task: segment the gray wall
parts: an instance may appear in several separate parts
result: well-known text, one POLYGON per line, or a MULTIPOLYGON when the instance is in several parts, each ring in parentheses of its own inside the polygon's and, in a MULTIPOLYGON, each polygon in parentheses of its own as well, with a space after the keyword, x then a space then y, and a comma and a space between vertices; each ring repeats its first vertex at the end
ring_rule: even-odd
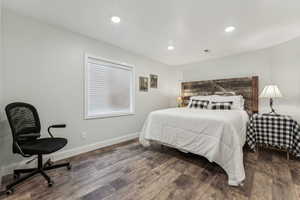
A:
MULTIPOLYGON (((291 115, 300 122, 300 49, 300 38, 298 38, 274 47, 253 52, 223 58, 209 61, 196 63, 180 66, 183 74, 183 81, 208 80, 213 79, 239 77, 257 75, 259 76, 260 84, 260 92, 265 85, 270 83, 278 85, 285 98, 275 100, 275 109, 277 109, 279 113, 287 114, 291 115)), ((269 110, 268 104, 268 100, 264 99, 260 99, 260 108, 262 112, 269 110)))
POLYGON ((3 44, 2 40, 3 36, 2 19, 2 0, 0 0, 0 123, 2 119, 3 120, 3 109, 4 92, 4 73, 3 56, 3 44))
MULTIPOLYGON (((2 48, 2 35, 3 37, 2 30, 2 0, 0 0, 0 144, 1 146, 3 145, 2 140, 3 142, 3 134, 1 134, 1 133, 3 130, 3 114, 2 116, 3 109, 3 105, 4 87, 3 89, 4 82, 3 75, 4 71, 3 66, 3 60, 2 53, 3 55, 2 48)), ((2 174, 2 164, 4 161, 4 155, 2 151, 0 151, 0 178, 2 174)), ((1 185, 1 180, 0 182, 0 187, 1 185)))
MULTIPOLYGON (((172 86, 176 85, 176 80, 171 77, 176 77, 176 71, 167 66, 145 58, 142 56, 132 54, 117 47, 62 29, 36 21, 31 18, 21 16, 5 9, 4 14, 4 42, 5 64, 5 104, 15 101, 23 101, 28 102, 36 106, 39 112, 42 125, 43 135, 46 135, 45 130, 49 124, 58 123, 67 123, 67 129, 57 131, 56 135, 68 138, 69 142, 65 150, 83 146, 133 133, 139 132, 147 115, 151 111, 169 107, 171 98, 173 98, 172 104, 174 104, 176 94, 172 86), (124 62, 134 65, 136 73, 136 115, 102 119, 84 120, 84 52, 101 57, 124 62), (149 76, 150 73, 157 74, 159 78, 159 89, 150 89, 149 92, 138 92, 138 76, 149 76), (82 131, 87 133, 87 139, 83 140, 81 136, 82 131)), ((11 139, 9 131, 6 124, 5 133, 1 132, 1 137, 4 139, 0 145, 0 152, 5 152, 5 158, 4 165, 8 165, 17 161, 19 156, 11 155, 11 139)))
MULTIPOLYGON (((2 30, 2 0, 0 0, 0 109, 1 107, 2 108, 4 92, 4 86, 3 88, 4 83, 4 79, 3 79, 4 77, 3 72, 4 74, 3 64, 3 60, 2 53, 3 55, 2 44, 2 39, 3 35, 2 30)), ((0 114, 0 121, 2 118, 2 109, 1 108, 0 114)))

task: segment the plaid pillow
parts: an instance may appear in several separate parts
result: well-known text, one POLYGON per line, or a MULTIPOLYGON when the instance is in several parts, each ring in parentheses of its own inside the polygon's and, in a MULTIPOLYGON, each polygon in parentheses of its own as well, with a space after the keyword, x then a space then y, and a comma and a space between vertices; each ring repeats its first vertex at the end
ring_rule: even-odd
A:
POLYGON ((231 109, 233 102, 231 101, 227 102, 211 102, 211 109, 214 110, 231 110, 231 109))
POLYGON ((189 108, 194 108, 207 109, 209 102, 210 101, 204 100, 200 100, 192 99, 190 105, 189 103, 189 108))

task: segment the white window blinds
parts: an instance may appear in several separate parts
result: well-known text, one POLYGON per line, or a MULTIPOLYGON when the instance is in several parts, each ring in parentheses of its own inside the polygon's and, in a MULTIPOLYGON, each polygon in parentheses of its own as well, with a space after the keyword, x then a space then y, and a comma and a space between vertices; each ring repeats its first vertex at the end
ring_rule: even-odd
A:
POLYGON ((86 112, 86 118, 108 117, 124 115, 133 114, 134 110, 134 76, 133 67, 115 62, 91 57, 87 56, 86 69, 86 112))

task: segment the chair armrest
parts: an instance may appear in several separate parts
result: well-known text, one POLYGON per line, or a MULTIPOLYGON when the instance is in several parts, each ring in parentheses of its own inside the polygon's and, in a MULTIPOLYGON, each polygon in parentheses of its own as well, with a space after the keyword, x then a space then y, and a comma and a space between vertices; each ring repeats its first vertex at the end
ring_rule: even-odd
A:
POLYGON ((48 128, 65 128, 66 126, 66 124, 58 124, 54 125, 52 125, 48 128))
POLYGON ((66 126, 66 124, 55 124, 57 125, 53 125, 49 126, 47 130, 48 130, 49 135, 53 138, 53 136, 50 130, 52 129, 50 128, 65 128, 66 126))
POLYGON ((18 149, 20 154, 24 157, 30 157, 33 155, 26 154, 24 153, 19 145, 15 140, 14 142, 13 142, 15 147, 18 149))

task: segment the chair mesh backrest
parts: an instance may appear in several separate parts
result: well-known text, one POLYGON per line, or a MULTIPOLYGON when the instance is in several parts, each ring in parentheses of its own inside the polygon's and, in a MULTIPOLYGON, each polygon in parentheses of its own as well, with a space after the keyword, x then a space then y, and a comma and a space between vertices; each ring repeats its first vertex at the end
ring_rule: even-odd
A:
POLYGON ((40 123, 37 111, 32 105, 24 103, 13 103, 6 106, 6 114, 12 131, 13 137, 16 140, 24 140, 35 139, 40 136, 40 123))

